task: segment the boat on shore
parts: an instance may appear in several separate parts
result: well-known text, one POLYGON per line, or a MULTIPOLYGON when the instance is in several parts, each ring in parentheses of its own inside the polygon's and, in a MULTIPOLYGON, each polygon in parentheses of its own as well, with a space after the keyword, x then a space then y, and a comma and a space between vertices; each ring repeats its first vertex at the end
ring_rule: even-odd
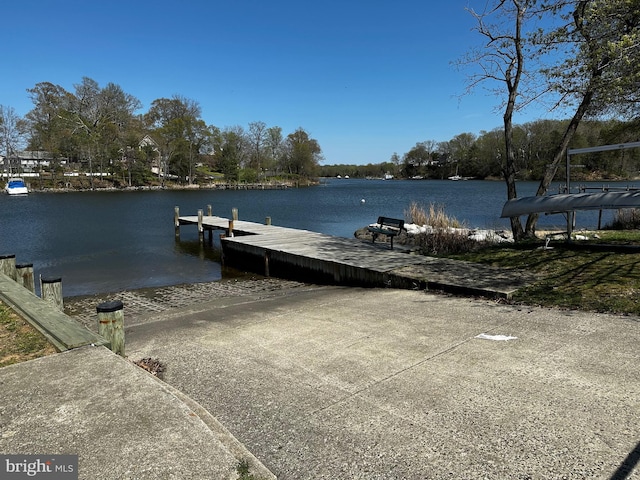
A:
POLYGON ((5 189, 6 193, 10 195, 25 195, 29 193, 28 188, 25 183, 23 179, 19 177, 14 177, 8 179, 5 189))
POLYGON ((473 180, 476 178, 474 177, 467 177, 456 175, 447 178, 450 180, 455 181, 462 181, 473 180))

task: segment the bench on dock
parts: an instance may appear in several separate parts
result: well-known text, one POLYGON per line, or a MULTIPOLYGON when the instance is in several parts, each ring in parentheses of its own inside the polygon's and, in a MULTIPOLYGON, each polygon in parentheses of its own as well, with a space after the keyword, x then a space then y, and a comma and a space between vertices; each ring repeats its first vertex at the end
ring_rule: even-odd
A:
POLYGON ((404 224, 404 220, 380 216, 376 225, 367 226, 367 230, 372 233, 372 243, 374 243, 378 235, 382 234, 388 236, 390 239, 390 246, 393 250, 393 241, 394 237, 400 234, 403 229, 405 229, 404 224))

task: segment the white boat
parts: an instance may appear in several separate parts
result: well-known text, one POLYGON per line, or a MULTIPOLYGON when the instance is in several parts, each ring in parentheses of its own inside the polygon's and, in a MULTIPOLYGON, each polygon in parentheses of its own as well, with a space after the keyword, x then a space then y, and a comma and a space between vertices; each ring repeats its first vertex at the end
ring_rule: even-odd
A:
POLYGON ((6 193, 10 195, 25 195, 29 193, 28 189, 23 179, 19 177, 14 177, 8 179, 5 189, 6 193))
POLYGON ((458 181, 463 179, 463 177, 458 174, 458 164, 456 164, 456 170, 455 175, 451 176, 448 177, 449 180, 458 181))

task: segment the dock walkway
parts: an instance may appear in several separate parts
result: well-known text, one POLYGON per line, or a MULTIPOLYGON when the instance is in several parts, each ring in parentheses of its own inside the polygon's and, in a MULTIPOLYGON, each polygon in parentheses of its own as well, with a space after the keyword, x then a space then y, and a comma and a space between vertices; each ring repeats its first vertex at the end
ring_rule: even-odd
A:
MULTIPOLYGON (((384 243, 371 243, 309 231, 236 220, 233 223, 233 234, 222 237, 221 242, 225 265, 274 277, 293 278, 322 283, 344 285, 442 290, 451 293, 469 294, 493 297, 510 298, 515 291, 535 281, 534 275, 521 270, 496 268, 473 263, 412 254, 398 249, 392 250, 384 243)), ((203 216, 200 223, 198 216, 179 217, 179 225, 199 225, 201 231, 224 230, 228 232, 230 219, 214 216, 203 216)))

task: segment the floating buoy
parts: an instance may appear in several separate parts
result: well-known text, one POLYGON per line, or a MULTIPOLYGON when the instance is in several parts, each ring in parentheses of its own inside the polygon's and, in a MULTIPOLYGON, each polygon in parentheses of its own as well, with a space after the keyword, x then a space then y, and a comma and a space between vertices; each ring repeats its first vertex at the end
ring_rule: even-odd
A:
POLYGON ((361 203, 365 204, 363 203, 365 203, 365 199, 363 199, 365 198, 361 199, 361 203))

